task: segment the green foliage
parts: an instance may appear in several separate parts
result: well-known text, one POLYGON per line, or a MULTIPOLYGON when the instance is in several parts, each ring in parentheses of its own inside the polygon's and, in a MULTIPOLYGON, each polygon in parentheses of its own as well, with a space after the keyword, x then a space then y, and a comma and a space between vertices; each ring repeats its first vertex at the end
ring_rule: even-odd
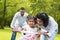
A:
MULTIPOLYGON (((21 7, 24 7, 26 9, 26 12, 28 12, 30 15, 35 16, 37 13, 39 13, 39 12, 46 12, 48 15, 51 15, 52 17, 54 17, 55 20, 59 23, 59 26, 60 26, 60 21, 59 20, 60 20, 59 16, 60 17, 60 0, 6 0, 6 5, 5 6, 6 6, 5 16, 3 17, 4 14, 4 0, 0 0, 0 21, 1 23, 0 23, 0 27, 2 25, 2 22, 3 22, 3 18, 5 22, 5 27, 7 25, 9 26, 14 15, 17 11, 20 10, 21 7)), ((59 28, 60 28, 60 27, 59 28)), ((60 30, 60 29, 59 30, 60 30)))

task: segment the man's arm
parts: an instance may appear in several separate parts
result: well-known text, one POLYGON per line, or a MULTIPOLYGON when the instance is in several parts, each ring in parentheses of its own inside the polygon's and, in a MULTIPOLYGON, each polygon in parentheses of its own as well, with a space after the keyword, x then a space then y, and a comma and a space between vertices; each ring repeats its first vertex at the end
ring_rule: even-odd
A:
POLYGON ((11 23, 11 27, 13 30, 17 17, 18 17, 17 13, 16 13, 13 18, 12 22, 11 23))

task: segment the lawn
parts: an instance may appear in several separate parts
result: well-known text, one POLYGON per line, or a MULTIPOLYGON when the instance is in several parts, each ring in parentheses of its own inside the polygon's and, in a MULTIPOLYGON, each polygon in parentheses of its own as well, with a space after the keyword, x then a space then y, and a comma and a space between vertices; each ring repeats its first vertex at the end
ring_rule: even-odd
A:
MULTIPOLYGON (((12 33, 10 28, 5 28, 4 30, 0 29, 0 40, 10 40, 11 38, 12 33)), ((57 34, 56 38, 54 39, 56 40, 60 40, 60 34, 57 34)), ((17 35, 16 40, 18 40, 18 38, 22 36, 20 33, 17 33, 17 35)))

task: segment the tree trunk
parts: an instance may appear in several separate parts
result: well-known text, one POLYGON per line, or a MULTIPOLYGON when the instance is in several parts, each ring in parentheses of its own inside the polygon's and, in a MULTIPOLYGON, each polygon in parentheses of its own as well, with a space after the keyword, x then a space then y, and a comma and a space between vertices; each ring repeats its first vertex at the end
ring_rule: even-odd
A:
POLYGON ((6 0, 4 0, 4 6, 3 15, 2 19, 3 18, 2 22, 1 29, 4 29, 5 22, 5 18, 6 10, 6 0))

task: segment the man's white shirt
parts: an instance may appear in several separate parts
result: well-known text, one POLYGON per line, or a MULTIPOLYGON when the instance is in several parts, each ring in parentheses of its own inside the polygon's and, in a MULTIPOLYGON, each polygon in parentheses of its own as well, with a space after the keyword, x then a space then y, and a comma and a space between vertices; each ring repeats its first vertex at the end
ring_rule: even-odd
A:
POLYGON ((11 28, 17 27, 21 27, 27 24, 26 20, 27 20, 28 13, 25 12, 23 17, 22 15, 21 17, 20 12, 17 12, 14 16, 12 21, 11 24, 11 28))

